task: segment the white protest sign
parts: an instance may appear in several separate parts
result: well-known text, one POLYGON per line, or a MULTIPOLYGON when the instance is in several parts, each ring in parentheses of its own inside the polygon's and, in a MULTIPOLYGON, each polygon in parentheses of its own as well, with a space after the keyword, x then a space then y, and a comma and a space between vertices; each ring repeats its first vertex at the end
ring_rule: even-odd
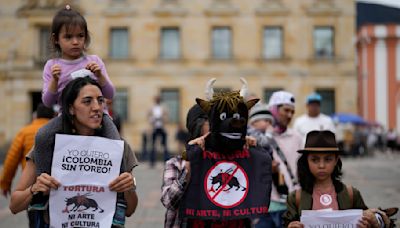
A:
POLYGON ((50 227, 58 228, 71 227, 111 227, 112 220, 115 210, 117 193, 109 191, 108 184, 119 175, 124 146, 122 140, 114 140, 93 136, 77 136, 56 134, 56 136, 51 175, 61 183, 61 187, 50 192, 49 208, 50 214, 50 227))
POLYGON ((70 184, 70 183, 81 184, 106 185, 118 176, 120 171, 120 167, 123 151, 123 141, 119 140, 113 140, 102 137, 90 136, 78 136, 57 134, 53 157, 52 168, 52 176, 60 182, 70 184))
POLYGON ((303 210, 301 215, 300 222, 303 223, 305 228, 356 228, 358 223, 362 216, 362 209, 353 209, 351 210, 334 210, 330 211, 324 210, 319 211, 311 210, 303 210))
POLYGON ((99 186, 81 185, 75 185, 71 186, 63 186, 56 191, 52 191, 50 195, 50 202, 49 206, 50 216, 50 228, 85 227, 111 227, 113 216, 115 212, 116 196, 116 192, 109 191, 107 186, 103 187, 99 186), (92 191, 94 187, 98 189, 96 191, 92 191))

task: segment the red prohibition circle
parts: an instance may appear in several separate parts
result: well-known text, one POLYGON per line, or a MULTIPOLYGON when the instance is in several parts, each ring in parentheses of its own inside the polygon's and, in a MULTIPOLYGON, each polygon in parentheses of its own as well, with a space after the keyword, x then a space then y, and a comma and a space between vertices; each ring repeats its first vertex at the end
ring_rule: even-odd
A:
MULTIPOLYGON (((205 176, 204 181, 204 190, 209 200, 214 204, 222 208, 228 209, 239 205, 243 202, 246 197, 248 193, 249 185, 249 180, 247 174, 244 170, 237 162, 231 161, 219 161, 208 170, 205 176), (245 192, 241 199, 237 202, 231 205, 229 205, 227 206, 219 203, 214 199, 210 195, 208 192, 207 185, 208 179, 210 175, 210 174, 220 163, 230 163, 235 165, 236 167, 236 169, 240 170, 245 178, 246 182, 246 187, 245 192)), ((223 189, 226 185, 222 187, 223 189)))

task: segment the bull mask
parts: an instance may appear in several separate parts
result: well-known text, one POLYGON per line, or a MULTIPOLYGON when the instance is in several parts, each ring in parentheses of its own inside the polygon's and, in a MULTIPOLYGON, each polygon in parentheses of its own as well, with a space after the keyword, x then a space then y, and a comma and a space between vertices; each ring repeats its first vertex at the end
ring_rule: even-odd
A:
POLYGON ((257 103, 260 99, 253 99, 245 101, 247 94, 247 83, 245 79, 241 78, 242 83, 243 85, 240 91, 214 93, 212 87, 216 80, 214 77, 213 79, 209 80, 206 87, 206 98, 209 100, 204 100, 199 98, 195 99, 197 103, 203 110, 208 115, 210 127, 210 135, 206 138, 205 143, 206 150, 224 153, 230 153, 242 149, 245 143, 247 127, 248 113, 249 109, 257 103))

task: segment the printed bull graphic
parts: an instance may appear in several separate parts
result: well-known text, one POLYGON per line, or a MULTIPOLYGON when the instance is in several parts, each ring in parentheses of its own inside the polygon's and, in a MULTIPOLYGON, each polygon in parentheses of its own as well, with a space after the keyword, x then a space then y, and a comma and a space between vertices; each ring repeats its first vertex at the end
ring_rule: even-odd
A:
POLYGON ((235 190, 237 191, 241 189, 241 191, 245 191, 247 189, 241 185, 236 177, 231 175, 230 173, 234 170, 230 168, 224 172, 221 171, 220 173, 213 177, 211 177, 212 185, 212 187, 210 191, 217 191, 223 186, 227 186, 229 187, 222 190, 224 191, 228 191, 234 187, 236 188, 235 190), (213 189, 214 185, 215 185, 218 184, 218 187, 215 189, 213 189))
POLYGON ((100 208, 95 200, 87 197, 91 195, 90 193, 87 193, 83 195, 81 195, 78 193, 77 195, 70 198, 67 198, 65 199, 66 205, 65 209, 61 212, 65 213, 69 213, 71 211, 84 211, 90 208, 94 208, 93 212, 99 209, 99 213, 103 213, 105 211, 104 210, 100 208), (74 204, 73 208, 70 210, 68 210, 68 207, 73 204, 74 204), (85 207, 81 209, 80 210, 81 207, 85 207))

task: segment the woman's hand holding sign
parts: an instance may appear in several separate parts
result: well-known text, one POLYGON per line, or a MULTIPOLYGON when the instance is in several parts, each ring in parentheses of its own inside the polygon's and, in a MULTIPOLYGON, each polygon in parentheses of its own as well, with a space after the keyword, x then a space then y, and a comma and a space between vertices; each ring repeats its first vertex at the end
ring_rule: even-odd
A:
POLYGON ((109 184, 109 187, 111 191, 121 192, 125 192, 131 190, 135 187, 134 184, 134 179, 133 174, 132 174, 128 172, 125 172, 121 174, 109 184))
POLYGON ((138 202, 138 198, 135 190, 136 188, 135 178, 134 178, 133 174, 128 172, 125 172, 121 174, 109 184, 109 187, 111 191, 122 192, 124 192, 125 198, 127 202, 127 210, 125 211, 125 215, 129 217, 133 214, 137 206, 138 202))
POLYGON ((46 173, 42 173, 41 175, 37 177, 36 181, 32 186, 31 191, 34 192, 42 192, 45 194, 43 195, 48 195, 50 191, 50 189, 57 189, 60 185, 60 183, 55 179, 51 176, 46 173))

